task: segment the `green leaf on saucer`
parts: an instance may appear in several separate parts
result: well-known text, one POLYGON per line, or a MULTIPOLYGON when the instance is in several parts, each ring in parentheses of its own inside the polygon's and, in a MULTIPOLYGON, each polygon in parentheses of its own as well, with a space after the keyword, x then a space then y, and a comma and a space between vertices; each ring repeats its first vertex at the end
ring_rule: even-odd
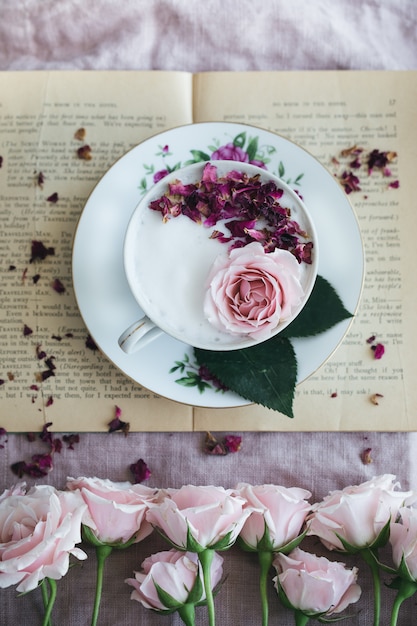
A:
POLYGON ((213 375, 231 390, 248 400, 280 412, 289 417, 293 418, 293 410, 292 406, 297 374, 297 362, 293 346, 289 340, 280 334, 266 341, 250 348, 228 351, 213 351, 194 348, 195 356, 199 365, 205 365, 213 375))
POLYGON ((346 310, 340 298, 330 283, 318 274, 313 290, 307 303, 295 320, 279 334, 283 337, 305 337, 319 334, 329 329, 339 322, 353 316, 350 312, 346 310))

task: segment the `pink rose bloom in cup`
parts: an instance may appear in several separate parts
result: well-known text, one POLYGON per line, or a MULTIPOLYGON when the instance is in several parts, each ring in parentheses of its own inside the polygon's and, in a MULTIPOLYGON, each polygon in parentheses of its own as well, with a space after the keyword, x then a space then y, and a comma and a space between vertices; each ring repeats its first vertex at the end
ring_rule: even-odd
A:
POLYGON ((4 588, 17 584, 17 592, 27 592, 35 589, 44 578, 59 580, 68 572, 71 555, 81 560, 88 558, 85 552, 74 546, 81 542, 81 520, 86 507, 79 492, 61 492, 51 486, 43 485, 31 488, 27 494, 19 493, 20 488, 10 490, 10 494, 0 500, 0 587, 4 588))
POLYGON ((312 496, 309 491, 296 487, 290 488, 269 484, 257 486, 244 483, 237 485, 237 491, 254 510, 246 521, 240 533, 240 538, 249 550, 260 550, 275 552, 298 537, 301 530, 307 514, 312 506, 305 500, 312 496))
POLYGON ((390 543, 392 547, 392 556, 395 567, 399 570, 403 560, 408 571, 409 579, 413 581, 417 581, 417 509, 404 507, 399 510, 401 522, 395 522, 390 525, 390 543))
POLYGON ((147 518, 148 522, 157 527, 176 548, 183 550, 188 550, 194 552, 201 552, 207 548, 215 550, 221 550, 228 549, 234 543, 251 511, 244 508, 245 500, 231 490, 227 490, 222 487, 186 485, 177 490, 171 489, 165 490, 165 496, 159 504, 150 503, 147 518))
POLYGON ((154 498, 155 490, 139 484, 133 485, 129 482, 115 482, 105 479, 80 477, 76 479, 68 477, 67 486, 69 490, 80 490, 83 499, 88 507, 83 517, 83 525, 91 529, 93 537, 97 540, 97 544, 125 544, 129 542, 139 542, 152 532, 152 528, 145 518, 149 502, 154 498))
MULTIPOLYGON (((160 552, 145 559, 142 564, 140 572, 135 572, 135 578, 128 578, 125 582, 134 587, 130 599, 140 602, 144 607, 158 611, 165 611, 173 608, 165 606, 158 593, 157 586, 172 597, 178 604, 178 608, 192 600, 193 604, 204 601, 206 597, 204 589, 202 569, 196 554, 189 552, 183 552, 174 549, 160 552), (195 594, 197 582, 199 591, 195 594)), ((212 590, 221 582, 223 558, 215 552, 211 566, 210 572, 211 586, 212 590)))
POLYGON ((318 536, 326 547, 331 550, 335 549, 344 551, 346 547, 338 537, 354 548, 364 548, 372 546, 378 539, 381 532, 390 521, 395 519, 399 510, 404 504, 416 500, 413 491, 403 492, 396 490, 399 484, 395 482, 395 475, 386 474, 374 478, 359 485, 346 487, 342 490, 333 491, 318 504, 313 505, 313 512, 309 518, 308 525, 308 534, 318 536))
POLYGON ((209 322, 224 332, 241 335, 247 335, 255 339, 267 339, 276 328, 280 322, 290 318, 294 308, 301 303, 304 293, 300 280, 300 266, 293 254, 286 250, 277 249, 267 254, 260 242, 254 242, 242 247, 231 250, 228 257, 218 256, 211 269, 207 281, 208 288, 204 302, 204 312, 209 322))
POLYGON ((324 557, 319 557, 297 548, 287 556, 280 553, 276 557, 273 564, 277 571, 277 576, 273 579, 280 597, 284 604, 309 616, 320 616, 327 617, 342 612, 348 605, 358 601, 361 595, 361 588, 356 584, 357 576, 357 568, 347 569, 343 563, 329 561, 324 557))

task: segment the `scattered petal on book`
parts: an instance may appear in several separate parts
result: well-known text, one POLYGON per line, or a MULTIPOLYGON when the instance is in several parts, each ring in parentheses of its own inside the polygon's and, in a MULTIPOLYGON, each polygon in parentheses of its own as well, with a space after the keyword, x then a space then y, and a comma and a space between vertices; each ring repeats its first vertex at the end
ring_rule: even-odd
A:
POLYGON ((58 194, 59 193, 55 192, 54 193, 50 195, 47 199, 47 201, 53 203, 53 204, 57 203, 59 199, 58 194))
POLYGON ((371 455, 372 448, 366 448, 362 453, 362 462, 365 464, 369 464, 373 462, 371 455))
POLYGON ((134 477, 134 483, 140 483, 147 479, 151 476, 151 472, 148 467, 146 463, 143 459, 139 459, 136 463, 130 465, 129 468, 132 473, 134 477))

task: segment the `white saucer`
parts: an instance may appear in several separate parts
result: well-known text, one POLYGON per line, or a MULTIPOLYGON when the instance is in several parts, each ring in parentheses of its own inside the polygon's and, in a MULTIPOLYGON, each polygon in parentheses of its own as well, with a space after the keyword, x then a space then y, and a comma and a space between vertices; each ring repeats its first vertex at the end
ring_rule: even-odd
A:
MULTIPOLYGON (((129 289, 123 266, 123 245, 127 225, 140 198, 154 183, 155 173, 185 166, 197 160, 213 159, 213 153, 220 149, 218 158, 224 158, 225 152, 241 159, 247 154, 250 161, 263 161, 268 169, 279 176, 301 194, 315 223, 319 241, 320 255, 318 273, 329 281, 337 291, 347 309, 354 314, 358 306, 364 278, 364 257, 362 240, 357 220, 346 194, 334 178, 314 157, 297 145, 269 131, 243 124, 210 122, 179 127, 151 137, 131 150, 115 163, 99 182, 88 199, 79 221, 74 240, 72 266, 74 289, 81 315, 95 343, 113 364, 130 378, 158 395, 193 406, 220 408, 248 405, 248 401, 234 393, 218 391, 212 386, 199 385, 192 347, 164 334, 135 354, 125 354, 118 344, 119 335, 132 321, 141 317, 142 313, 129 289), (171 371, 181 362, 185 367, 171 371)), ((322 334, 311 338, 292 340, 298 361, 298 382, 304 380, 326 361, 343 339, 351 323, 349 318, 322 334)))

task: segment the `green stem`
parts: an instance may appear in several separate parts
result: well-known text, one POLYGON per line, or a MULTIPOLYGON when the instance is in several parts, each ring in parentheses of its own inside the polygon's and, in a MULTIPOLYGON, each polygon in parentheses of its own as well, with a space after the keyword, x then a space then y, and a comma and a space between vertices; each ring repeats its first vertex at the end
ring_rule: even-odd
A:
POLYGON ((187 603, 178 609, 179 615, 186 626, 195 626, 195 605, 191 603, 187 603))
POLYGON ((268 591, 267 584, 269 580, 269 573, 272 563, 274 554, 272 552, 262 551, 258 551, 258 559, 260 566, 260 579, 259 584, 261 601, 262 609, 262 626, 268 626, 269 618, 268 591))
POLYGON ((310 618, 303 613, 297 610, 296 610, 294 614, 295 616, 295 622, 296 626, 306 626, 308 623, 310 618))
MULTIPOLYGON (((44 608, 44 613, 47 609, 48 603, 48 592, 46 586, 46 579, 43 579, 41 583, 40 582, 40 587, 42 595, 43 604, 44 608)), ((48 626, 53 626, 51 625, 51 621, 50 619, 47 625, 48 626)))
POLYGON ((104 570, 104 565, 107 558, 112 551, 112 547, 105 545, 101 545, 95 547, 96 553, 97 568, 96 573, 96 588, 93 612, 91 623, 91 626, 96 626, 100 607, 102 593, 104 570))
POLYGON ((365 562, 369 565, 372 574, 374 594, 374 615, 373 626, 379 626, 380 622, 381 594, 381 588, 379 567, 377 561, 377 553, 369 549, 363 549, 360 553, 365 562))
POLYGON ((401 579, 399 584, 398 591, 397 595, 394 601, 392 609, 391 616, 390 626, 397 626, 397 621, 401 605, 402 605, 403 601, 415 594, 417 590, 417 583, 401 579))
POLYGON ((55 602, 57 591, 57 585, 55 580, 48 578, 43 580, 42 587, 42 593, 45 603, 45 599, 47 601, 42 626, 49 626, 51 623, 51 615, 53 607, 55 602), (47 580, 49 585, 50 591, 49 599, 45 587, 45 580, 47 580))
POLYGON ((198 554, 199 558, 202 568, 204 585, 206 597, 208 611, 209 621, 209 626, 215 626, 215 611, 214 602, 211 584, 211 566, 213 559, 215 553, 213 549, 207 548, 198 554))

